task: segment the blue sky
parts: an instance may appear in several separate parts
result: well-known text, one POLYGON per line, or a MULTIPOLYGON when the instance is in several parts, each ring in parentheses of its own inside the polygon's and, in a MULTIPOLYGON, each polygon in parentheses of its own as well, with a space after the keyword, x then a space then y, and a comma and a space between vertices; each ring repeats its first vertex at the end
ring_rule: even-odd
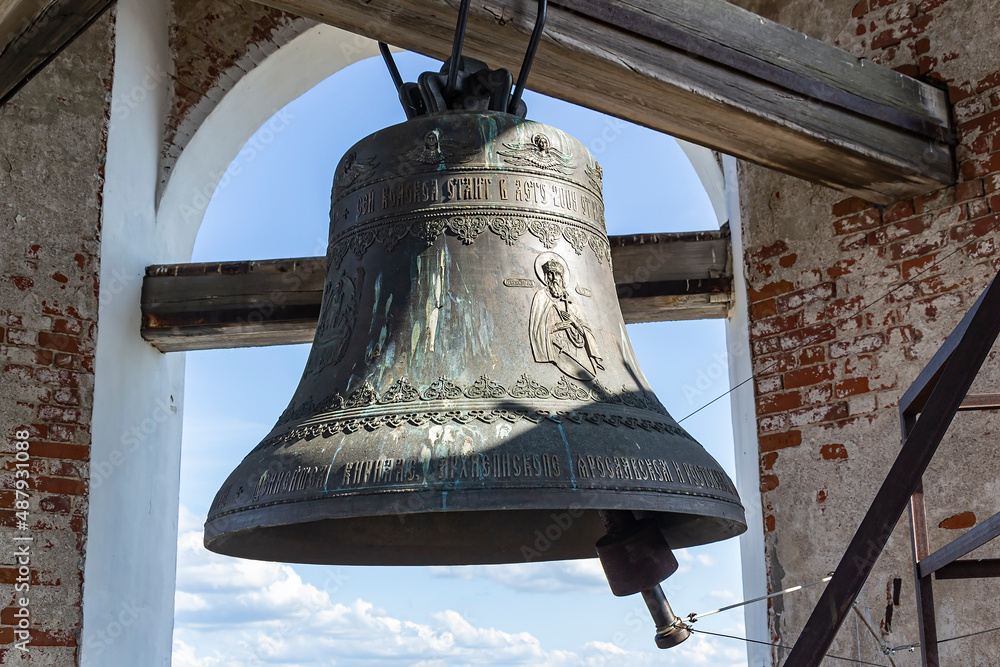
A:
MULTIPOLYGON (((309 351, 306 345, 187 353, 177 597, 173 660, 176 667, 418 664, 423 665, 649 665, 745 666, 743 643, 699 636, 670 651, 658 651, 651 641, 653 626, 640 597, 613 597, 596 559, 559 563, 437 568, 389 568, 297 566, 238 560, 211 554, 201 546, 202 524, 213 495, 231 470, 270 429, 295 389, 309 351)), ((325 254, 332 175, 336 163, 353 143, 379 128, 405 120, 381 60, 368 59, 339 72, 285 108, 281 123, 266 124, 234 162, 239 168, 214 194, 196 245, 193 262, 311 256, 325 254)), ((528 117, 560 128, 582 141, 602 164, 609 234, 713 229, 718 224, 699 180, 674 139, 619 120, 527 92, 528 117)), ((714 321, 629 325, 628 330, 643 369, 658 396, 678 420, 727 389, 724 322, 714 321)), ((707 611, 738 600, 741 590, 738 541, 677 551, 682 568, 663 587, 678 614, 707 611)), ((733 442, 728 401, 719 401, 683 424, 733 476, 733 442)), ((703 629, 742 635, 743 615, 738 609, 699 622, 703 629)), ((409 53, 396 56, 406 80, 440 64, 409 53)))

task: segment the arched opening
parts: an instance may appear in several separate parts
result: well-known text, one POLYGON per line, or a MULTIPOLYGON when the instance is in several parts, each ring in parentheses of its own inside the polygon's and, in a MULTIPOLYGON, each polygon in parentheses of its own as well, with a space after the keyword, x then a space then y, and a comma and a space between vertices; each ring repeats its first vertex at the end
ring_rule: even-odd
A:
MULTIPOLYGON (((265 434, 297 385, 308 346, 194 352, 188 356, 174 664, 205 665, 223 659, 317 661, 332 652, 344 660, 432 657, 463 663, 486 645, 501 659, 538 663, 588 659, 618 661, 649 658, 651 627, 640 599, 611 597, 597 561, 447 568, 327 568, 238 561, 208 554, 201 545, 201 521, 221 480, 265 434)), ((221 103, 180 159, 158 215, 165 222, 192 232, 205 215, 192 260, 201 261, 318 255, 324 253, 333 167, 350 144, 374 130, 404 120, 381 62, 369 58, 340 71, 257 124, 259 128, 241 148, 226 119, 233 115, 254 115, 252 89, 221 103)), ((671 138, 553 100, 529 95, 529 117, 560 127, 584 142, 604 165, 609 232, 619 234, 710 229, 718 224, 720 205, 708 193, 721 191, 721 173, 710 152, 688 147, 686 152, 671 138), (696 172, 684 153, 710 158, 696 172), (703 173, 719 179, 706 187, 703 173)), ((728 388, 725 331, 721 320, 629 326, 641 363, 662 402, 679 419, 728 388)), ((735 541, 681 553, 683 570, 665 585, 679 612, 702 611, 736 600, 741 593, 737 568, 722 566, 740 558, 735 541)), ((733 475, 733 451, 728 404, 724 400, 684 424, 733 475)), ((683 664, 689 656, 713 651, 731 663, 743 655, 731 646, 708 647, 700 637, 671 654, 683 664)), ((400 65, 409 76, 438 65, 408 54, 400 57, 400 65)), ((718 629, 734 629, 740 624, 728 618, 718 629)), ((278 74, 261 72, 262 82, 278 74)))

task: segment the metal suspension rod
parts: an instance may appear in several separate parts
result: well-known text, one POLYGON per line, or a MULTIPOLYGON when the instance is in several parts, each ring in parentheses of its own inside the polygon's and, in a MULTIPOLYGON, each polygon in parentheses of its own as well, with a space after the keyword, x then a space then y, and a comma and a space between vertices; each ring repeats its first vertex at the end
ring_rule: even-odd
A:
POLYGON ((389 72, 395 87, 398 92, 404 83, 387 44, 383 42, 378 42, 379 49, 385 63, 389 72))
POLYGON ((454 92, 457 86, 457 81, 459 69, 459 64, 469 12, 471 0, 462 0, 460 7, 449 67, 447 86, 448 92, 454 92))
POLYGON ((538 10, 535 25, 518 76, 517 82, 508 107, 509 113, 515 113, 520 100, 530 71, 546 20, 547 6, 547 0, 538 0, 538 10))

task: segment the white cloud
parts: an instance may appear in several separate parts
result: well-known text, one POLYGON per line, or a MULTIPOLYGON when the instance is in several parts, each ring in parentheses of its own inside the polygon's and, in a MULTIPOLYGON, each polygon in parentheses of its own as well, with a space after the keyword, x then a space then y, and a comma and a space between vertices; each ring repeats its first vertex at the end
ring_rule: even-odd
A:
POLYGON ((575 592, 586 590, 611 592, 599 561, 595 558, 584 560, 498 565, 452 566, 431 567, 431 572, 436 576, 464 579, 487 579, 519 591, 554 593, 575 592))
MULTIPOLYGON (((282 564, 232 559, 206 551, 202 544, 202 521, 182 508, 179 524, 186 528, 179 540, 173 667, 311 667, 323 665, 415 665, 419 667, 450 667, 460 665, 528 665, 544 667, 605 667, 654 665, 726 667, 739 663, 739 645, 735 654, 726 646, 713 647, 702 635, 669 652, 658 652, 651 645, 635 651, 607 641, 583 641, 574 651, 547 647, 531 632, 479 626, 454 609, 442 608, 417 621, 360 599, 338 601, 336 592, 350 575, 344 570, 330 567, 327 582, 317 585, 305 581, 294 567, 282 564)), ((588 589, 605 593, 607 586, 598 560, 434 569, 434 576, 458 578, 486 577, 511 589, 560 592, 588 589)))

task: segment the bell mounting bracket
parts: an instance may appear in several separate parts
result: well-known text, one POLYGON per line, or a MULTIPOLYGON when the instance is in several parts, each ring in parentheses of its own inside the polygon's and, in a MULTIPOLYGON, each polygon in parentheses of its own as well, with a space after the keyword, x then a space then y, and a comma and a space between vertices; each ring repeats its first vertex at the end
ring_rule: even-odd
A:
POLYGON ((547 0, 538 0, 538 9, 535 23, 515 85, 510 71, 504 68, 490 69, 487 64, 461 55, 471 0, 461 0, 451 58, 445 61, 439 72, 423 72, 415 83, 404 83, 387 44, 379 41, 379 48, 393 81, 405 113, 408 119, 442 111, 457 110, 506 112, 522 118, 526 117, 527 107, 521 99, 546 20, 547 0))

